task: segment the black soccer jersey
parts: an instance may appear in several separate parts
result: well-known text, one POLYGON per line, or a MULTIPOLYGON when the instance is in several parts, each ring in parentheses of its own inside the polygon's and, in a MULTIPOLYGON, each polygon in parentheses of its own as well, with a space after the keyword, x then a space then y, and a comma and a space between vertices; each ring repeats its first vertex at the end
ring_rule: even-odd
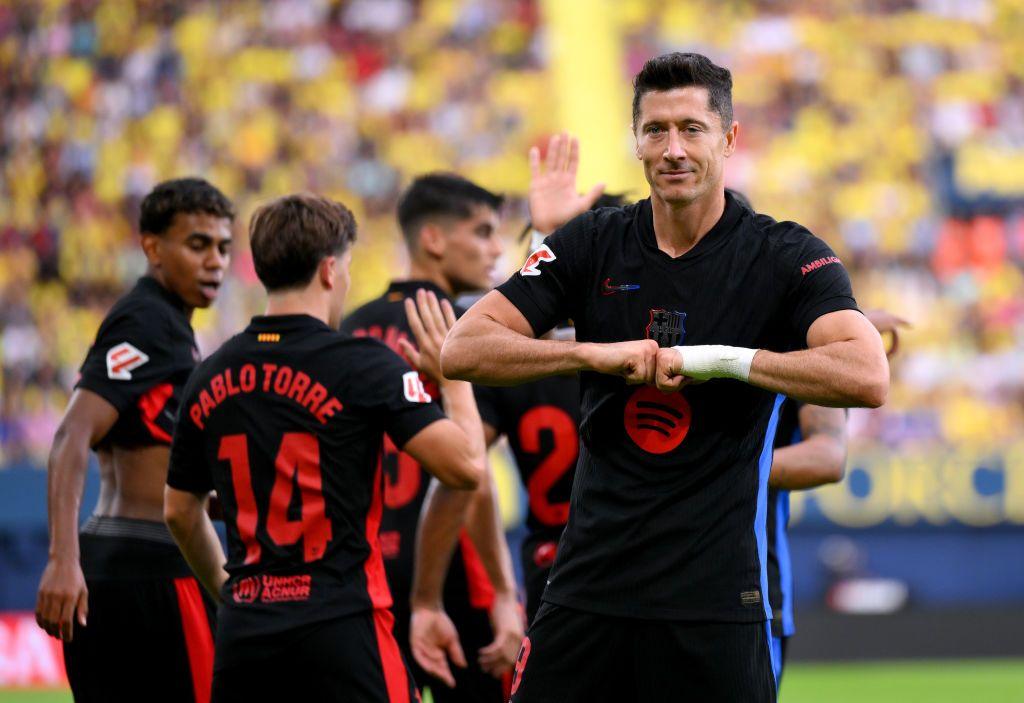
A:
MULTIPOLYGON (((729 621, 763 621, 770 613, 767 600, 766 488, 781 397, 736 380, 716 379, 667 395, 650 386, 628 386, 621 378, 588 372, 581 374, 581 447, 572 496, 572 509, 544 600, 560 605, 609 615, 729 621)), ((716 344, 784 351, 805 347, 807 330, 819 315, 856 307, 847 273, 828 246, 799 225, 748 212, 727 195, 725 212, 713 228, 687 253, 674 259, 657 248, 649 199, 623 208, 608 208, 584 213, 553 234, 499 290, 522 312, 537 335, 549 330, 559 319, 572 318, 581 342, 609 342, 653 338, 662 346, 716 344)))
POLYGON ((579 454, 579 378, 574 375, 547 378, 512 387, 475 387, 476 398, 482 420, 508 439, 528 500, 527 526, 529 531, 522 543, 520 549, 528 622, 532 622, 538 610, 562 532, 568 519, 573 478, 579 454))
POLYGON ((171 443, 175 418, 183 386, 197 363, 199 356, 186 307, 183 301, 151 277, 144 276, 112 308, 104 320, 80 370, 81 376, 75 387, 88 390, 101 396, 118 410, 118 419, 99 446, 136 446, 171 443))
MULTIPOLYGON (((769 594, 773 617, 772 622, 772 634, 777 637, 788 637, 795 634, 792 576, 788 537, 789 505, 789 490, 769 489, 766 517, 768 544, 768 574, 769 594)), ((802 441, 799 420, 799 412, 804 403, 788 397, 782 406, 773 449, 779 449, 802 441)))
POLYGON ((199 366, 186 387, 172 450, 168 484, 183 491, 204 492, 215 488, 223 503, 228 534, 228 572, 218 629, 242 637, 271 633, 391 604, 377 534, 383 508, 383 491, 378 459, 385 431, 399 447, 422 429, 443 417, 424 391, 415 371, 376 340, 354 339, 307 315, 258 317, 199 366))
MULTIPOLYGON (((407 623, 414 566, 415 536, 430 477, 412 457, 399 451, 393 444, 385 440, 382 463, 385 480, 385 502, 380 531, 385 568, 395 603, 396 631, 400 633, 407 623)), ((342 322, 341 330, 357 337, 371 337, 379 340, 400 354, 398 340, 405 339, 415 345, 415 338, 408 324, 404 304, 405 298, 414 298, 418 289, 432 290, 441 300, 448 297, 442 289, 428 281, 400 281, 391 283, 384 295, 356 309, 342 322)), ((488 610, 493 599, 493 589, 477 553, 467 535, 463 531, 445 585, 444 595, 446 606, 460 604, 488 610)), ((434 383, 422 377, 426 389, 440 412, 440 395, 434 383)), ((456 307, 456 315, 464 312, 456 307)))
POLYGON ((482 420, 507 437, 529 500, 529 509, 526 521, 532 535, 543 535, 557 540, 568 520, 570 496, 579 448, 579 377, 574 374, 570 376, 558 376, 510 387, 479 387, 475 389, 477 402, 482 420))

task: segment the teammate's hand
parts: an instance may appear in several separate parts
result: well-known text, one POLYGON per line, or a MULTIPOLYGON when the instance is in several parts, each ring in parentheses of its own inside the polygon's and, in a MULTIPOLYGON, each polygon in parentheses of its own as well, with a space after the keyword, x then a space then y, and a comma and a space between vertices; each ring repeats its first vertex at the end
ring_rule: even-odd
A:
POLYGON ((88 603, 88 591, 81 567, 77 559, 58 559, 50 558, 41 578, 37 596, 36 615, 37 624, 50 635, 66 642, 73 641, 73 627, 76 620, 82 628, 87 625, 88 603))
POLYGON ((410 297, 405 300, 406 313, 410 327, 416 340, 415 348, 407 339, 399 339, 399 347, 412 366, 440 385, 446 380, 441 372, 440 356, 441 348, 448 332, 455 323, 456 319, 453 308, 447 300, 439 301, 435 293, 419 289, 416 294, 415 304, 410 297))
POLYGON ((657 360, 658 346, 654 340, 635 340, 626 342, 595 344, 587 345, 585 352, 587 368, 596 372, 623 377, 631 385, 654 383, 657 360))
POLYGON ((531 221, 535 229, 547 235, 576 216, 590 209, 604 191, 604 184, 596 184, 585 194, 579 194, 576 189, 576 179, 579 160, 579 145, 577 139, 566 134, 556 134, 550 138, 543 170, 539 149, 533 146, 529 151, 529 161, 531 176, 528 199, 531 221))
POLYGON ((657 354, 657 358, 655 384, 658 389, 665 393, 677 392, 683 387, 695 382, 695 380, 680 373, 683 364, 682 353, 672 348, 659 348, 657 354))
POLYGON ((499 679, 510 671, 515 663, 525 633, 524 629, 522 609, 515 594, 497 595, 489 613, 494 639, 491 643, 479 650, 478 661, 482 669, 499 679))
POLYGON ((448 663, 449 658, 457 667, 466 668, 467 662, 455 626, 443 609, 413 606, 410 625, 410 644, 414 660, 428 673, 439 679, 451 688, 455 688, 455 680, 448 663))
POLYGON ((908 321, 899 317, 884 309, 875 309, 864 312, 865 316, 884 338, 888 333, 891 339, 886 349, 886 354, 889 358, 897 352, 899 344, 899 338, 897 328, 911 326, 908 321))

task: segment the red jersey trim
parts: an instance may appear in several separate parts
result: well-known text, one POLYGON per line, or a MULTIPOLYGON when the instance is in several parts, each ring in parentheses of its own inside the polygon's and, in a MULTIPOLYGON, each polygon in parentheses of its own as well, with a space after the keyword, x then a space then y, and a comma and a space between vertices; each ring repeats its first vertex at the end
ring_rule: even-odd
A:
POLYGON ((382 469, 381 462, 378 461, 373 483, 371 503, 367 514, 365 526, 365 536, 370 548, 370 554, 363 566, 366 575, 367 593, 374 609, 389 608, 392 604, 392 599, 386 578, 379 536, 379 531, 383 510, 383 494, 382 469))
POLYGON ((379 653, 382 665, 385 685, 389 703, 410 703, 410 687, 409 676, 397 642, 393 634, 394 617, 390 610, 384 609, 374 609, 373 617, 379 653))
POLYGON ((195 703, 210 703, 213 673, 214 647, 213 639, 206 611, 197 581, 190 576, 173 580, 175 587, 192 680, 195 703))
POLYGON ((461 552, 467 580, 467 587, 470 606, 477 609, 490 610, 494 603, 495 593, 484 566, 466 531, 462 530, 459 537, 461 552))
POLYGON ((155 422, 166 406, 167 402, 173 395, 174 389, 172 383, 163 383, 152 388, 139 398, 138 405, 142 419, 154 439, 170 444, 173 438, 155 422))

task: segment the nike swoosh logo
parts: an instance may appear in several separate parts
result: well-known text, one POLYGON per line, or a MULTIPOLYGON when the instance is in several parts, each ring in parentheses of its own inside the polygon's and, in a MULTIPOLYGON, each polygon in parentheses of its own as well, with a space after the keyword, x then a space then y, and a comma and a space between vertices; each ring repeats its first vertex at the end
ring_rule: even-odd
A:
POLYGON ((631 284, 611 285, 611 278, 606 278, 602 285, 602 295, 607 296, 612 295, 616 293, 637 290, 640 288, 640 284, 631 284))

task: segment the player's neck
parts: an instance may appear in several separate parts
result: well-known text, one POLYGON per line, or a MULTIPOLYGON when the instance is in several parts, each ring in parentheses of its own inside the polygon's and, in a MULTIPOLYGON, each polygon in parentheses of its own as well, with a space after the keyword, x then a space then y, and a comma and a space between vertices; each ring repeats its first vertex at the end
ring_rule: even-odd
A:
POLYGON ((658 248, 673 257, 680 257, 694 247, 715 225, 723 215, 725 207, 725 197, 723 188, 684 205, 666 202, 653 193, 651 197, 654 230, 658 248))
POLYGON ((169 285, 163 272, 158 269, 148 265, 145 275, 153 279, 163 288, 179 300, 183 310, 190 323, 193 315, 194 308, 187 305, 181 297, 177 295, 169 285))
POLYGON ((413 260, 410 264, 406 280, 421 281, 427 281, 436 285, 449 296, 454 296, 454 289, 450 280, 445 277, 441 271, 439 266, 433 264, 433 262, 425 262, 413 260))
POLYGON ((308 315, 320 320, 329 325, 330 309, 330 298, 319 290, 315 290, 311 287, 301 290, 294 290, 275 292, 268 295, 268 300, 265 315, 270 316, 293 315, 308 315))

